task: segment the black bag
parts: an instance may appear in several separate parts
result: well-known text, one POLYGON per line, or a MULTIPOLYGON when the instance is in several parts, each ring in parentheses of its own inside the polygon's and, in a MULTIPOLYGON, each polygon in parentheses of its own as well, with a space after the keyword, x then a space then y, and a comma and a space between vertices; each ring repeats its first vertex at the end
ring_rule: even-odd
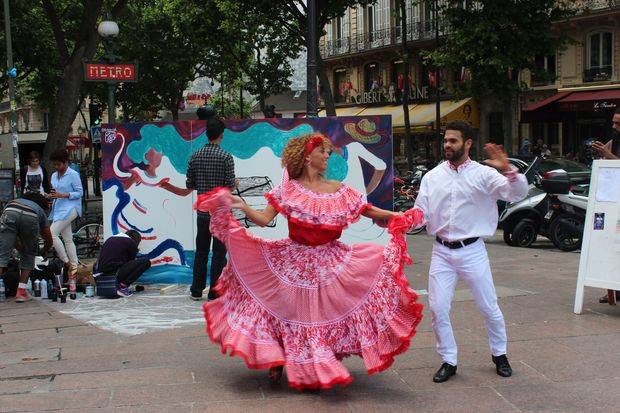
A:
POLYGON ((101 274, 95 277, 96 284, 96 288, 97 296, 107 298, 118 298, 117 292, 118 284, 116 275, 107 275, 101 274))

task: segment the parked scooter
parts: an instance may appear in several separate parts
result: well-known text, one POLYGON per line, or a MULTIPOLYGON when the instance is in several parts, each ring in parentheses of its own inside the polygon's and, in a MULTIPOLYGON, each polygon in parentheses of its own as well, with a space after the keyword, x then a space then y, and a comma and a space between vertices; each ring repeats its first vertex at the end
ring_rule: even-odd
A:
POLYGON ((581 246, 588 200, 587 192, 578 193, 571 186, 567 173, 564 170, 550 171, 542 180, 541 184, 544 190, 550 193, 549 202, 549 209, 546 217, 549 221, 548 236, 556 247, 563 251, 573 251, 579 249, 581 246))
POLYGON ((568 175, 565 170, 554 170, 546 173, 542 180, 532 176, 532 184, 528 195, 524 200, 514 203, 509 203, 500 216, 500 225, 504 231, 504 241, 510 246, 530 247, 539 234, 545 236, 551 240, 556 247, 564 251, 571 251, 580 248, 583 231, 583 225, 587 203, 587 192, 582 188, 572 188, 568 175))
MULTIPOLYGON (((411 208, 413 208, 419 191, 421 181, 424 175, 428 172, 428 168, 423 165, 417 165, 414 169, 402 177, 394 179, 394 211, 405 211, 411 208)), ((412 228, 406 233, 412 235, 424 231, 425 226, 420 226, 422 227, 412 228)))

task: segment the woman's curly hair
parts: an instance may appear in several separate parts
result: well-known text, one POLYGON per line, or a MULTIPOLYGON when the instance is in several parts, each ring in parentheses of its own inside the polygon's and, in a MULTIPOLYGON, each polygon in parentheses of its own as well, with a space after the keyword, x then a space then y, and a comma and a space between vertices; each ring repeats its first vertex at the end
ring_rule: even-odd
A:
POLYGON ((325 150, 329 150, 331 146, 330 142, 322 133, 311 133, 289 140, 289 141, 283 151, 281 158, 282 164, 287 170, 290 179, 295 179, 300 177, 303 171, 306 159, 305 153, 306 149, 306 145, 313 137, 321 137, 323 140, 323 147, 325 150))

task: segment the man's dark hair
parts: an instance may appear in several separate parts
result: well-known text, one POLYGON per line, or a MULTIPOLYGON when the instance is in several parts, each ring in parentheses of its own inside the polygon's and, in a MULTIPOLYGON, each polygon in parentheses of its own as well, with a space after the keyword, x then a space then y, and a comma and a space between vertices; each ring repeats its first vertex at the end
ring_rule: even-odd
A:
POLYGON ((445 130, 455 130, 460 132, 464 143, 468 139, 474 140, 474 131, 470 123, 464 121, 458 120, 454 120, 456 121, 451 121, 446 124, 445 130))
POLYGON ((64 149, 59 149, 54 151, 53 151, 50 156, 50 160, 65 163, 67 163, 69 158, 68 152, 64 149))
POLYGON ((207 124, 206 133, 209 141, 213 141, 219 138, 223 133, 225 129, 225 125, 219 118, 215 117, 214 118, 207 120, 207 124))
POLYGON ((139 244, 141 240, 141 236, 137 231, 133 230, 128 230, 125 234, 131 238, 137 245, 139 244))
POLYGON ((46 212, 50 211, 49 210, 49 203, 48 201, 42 194, 38 193, 34 193, 28 192, 28 193, 23 194, 22 199, 28 200, 34 202, 39 206, 46 212))
POLYGON ((199 107, 196 112, 196 114, 199 120, 208 120, 216 117, 216 112, 213 106, 209 105, 206 105, 199 107))

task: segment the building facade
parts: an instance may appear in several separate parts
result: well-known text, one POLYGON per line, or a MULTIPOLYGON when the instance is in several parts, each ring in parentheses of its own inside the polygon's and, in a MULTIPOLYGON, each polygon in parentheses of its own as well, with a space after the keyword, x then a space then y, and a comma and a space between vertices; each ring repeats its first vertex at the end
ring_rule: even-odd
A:
MULTIPOLYGON (((407 2, 407 44, 411 69, 405 75, 402 57, 402 33, 398 0, 378 0, 374 5, 349 8, 341 17, 333 19, 325 28, 326 33, 320 40, 320 51, 325 64, 330 85, 335 101, 337 115, 392 115, 392 123, 395 142, 394 150, 396 161, 404 161, 404 110, 402 104, 402 96, 405 82, 409 82, 409 115, 414 136, 413 145, 415 156, 421 160, 429 157, 437 159, 437 138, 435 134, 435 104, 437 97, 437 80, 433 71, 426 65, 421 51, 434 48, 438 38, 445 35, 447 28, 442 19, 434 15, 433 6, 436 0, 424 1, 414 4, 407 2)), ((454 102, 451 96, 442 93, 440 106, 441 124, 456 118, 470 121, 478 129, 478 104, 469 98, 454 102)), ((462 81, 464 73, 442 71, 440 81, 443 85, 462 81)))
POLYGON ((565 49, 550 56, 539 56, 536 61, 540 67, 556 77, 555 81, 546 82, 528 73, 522 73, 522 79, 530 85, 531 90, 524 94, 520 100, 521 109, 519 130, 522 140, 536 141, 541 140, 549 146, 554 154, 582 159, 588 142, 593 140, 608 141, 612 136, 611 119, 615 110, 620 104, 620 1, 614 0, 576 1, 574 5, 580 9, 576 16, 567 21, 555 23, 553 30, 564 33, 571 37, 572 41, 565 49))
MULTIPOLYGON (((46 141, 49 128, 49 112, 39 108, 32 102, 28 102, 17 107, 18 122, 18 145, 21 163, 25 165, 29 152, 34 151, 42 153, 46 141)), ((67 148, 72 158, 78 161, 84 161, 89 156, 90 141, 88 135, 88 130, 90 123, 88 105, 88 101, 84 100, 67 136, 67 148)), ((9 100, 0 103, 0 128, 1 134, 9 134, 11 114, 9 100)), ((107 113, 103 112, 102 117, 102 123, 107 122, 107 113)))

